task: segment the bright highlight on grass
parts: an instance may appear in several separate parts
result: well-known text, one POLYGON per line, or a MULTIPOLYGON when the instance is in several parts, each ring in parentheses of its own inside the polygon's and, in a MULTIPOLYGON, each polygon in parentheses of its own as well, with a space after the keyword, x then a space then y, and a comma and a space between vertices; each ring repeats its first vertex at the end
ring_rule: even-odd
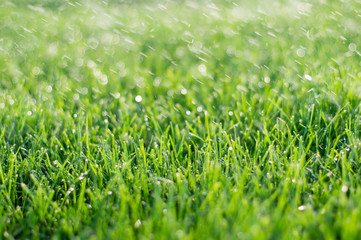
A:
POLYGON ((20 0, 0 2, 0 238, 9 239, 358 239, 361 231, 360 212, 361 187, 360 144, 361 55, 360 51, 361 5, 357 0, 337 1, 155 1, 86 1, 20 0))

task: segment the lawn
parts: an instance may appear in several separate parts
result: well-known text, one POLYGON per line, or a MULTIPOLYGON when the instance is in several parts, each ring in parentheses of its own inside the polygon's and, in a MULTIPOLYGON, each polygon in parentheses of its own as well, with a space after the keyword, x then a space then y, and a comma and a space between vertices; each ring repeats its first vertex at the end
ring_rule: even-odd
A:
POLYGON ((359 239, 361 232, 361 52, 361 2, 357 0, 331 1, 259 0, 255 1, 187 0, 182 1, 50 0, 2 0, 0 7, 0 238, 9 239, 359 239))

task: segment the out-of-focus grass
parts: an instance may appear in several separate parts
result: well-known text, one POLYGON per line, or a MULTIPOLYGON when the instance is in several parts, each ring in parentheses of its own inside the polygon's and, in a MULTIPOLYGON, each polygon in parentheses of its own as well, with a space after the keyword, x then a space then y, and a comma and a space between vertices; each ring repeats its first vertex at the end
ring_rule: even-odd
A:
POLYGON ((41 239, 93 238, 182 239, 347 239, 358 238, 361 230, 360 216, 361 182, 360 171, 360 97, 361 87, 360 54, 361 4, 357 1, 296 1, 216 1, 212 2, 186 1, 62 1, 2 1, 0 6, 0 233, 2 238, 41 239))

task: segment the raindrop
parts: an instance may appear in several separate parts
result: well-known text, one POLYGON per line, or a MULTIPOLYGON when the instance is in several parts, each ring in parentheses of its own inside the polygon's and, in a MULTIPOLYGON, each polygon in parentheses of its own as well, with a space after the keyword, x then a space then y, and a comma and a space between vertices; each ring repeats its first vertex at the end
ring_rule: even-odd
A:
POLYGON ((41 71, 42 70, 38 67, 34 67, 32 70, 32 73, 35 75, 39 75, 41 71))
POLYGON ((306 80, 311 81, 312 81, 312 77, 310 75, 306 74, 305 77, 306 80))
POLYGON ((156 78, 155 78, 153 82, 153 86, 158 87, 160 85, 161 81, 162 80, 158 77, 156 78))
POLYGON ((135 223, 134 226, 135 228, 139 228, 141 226, 141 222, 139 218, 135 223))
POLYGON ((297 49, 296 53, 298 57, 304 57, 305 56, 305 52, 302 48, 298 48, 300 49, 297 49))
POLYGON ((138 95, 135 97, 135 101, 138 102, 138 103, 142 101, 142 96, 138 95))
POLYGON ((120 97, 120 93, 118 92, 111 95, 113 96, 113 97, 117 99, 121 98, 120 97))
POLYGON ((205 65, 204 64, 200 64, 198 67, 199 72, 203 75, 205 75, 207 73, 207 69, 205 65))
POLYGON ((51 87, 50 85, 46 87, 46 91, 49 93, 52 92, 52 85, 51 87))
POLYGON ((304 205, 302 205, 298 207, 299 212, 300 211, 302 211, 306 210, 306 206, 304 205))
POLYGON ((350 43, 348 47, 350 51, 356 51, 356 47, 357 48, 355 43, 350 43))
POLYGON ((106 75, 102 74, 104 75, 101 75, 100 82, 102 85, 106 85, 108 83, 108 79, 106 75))

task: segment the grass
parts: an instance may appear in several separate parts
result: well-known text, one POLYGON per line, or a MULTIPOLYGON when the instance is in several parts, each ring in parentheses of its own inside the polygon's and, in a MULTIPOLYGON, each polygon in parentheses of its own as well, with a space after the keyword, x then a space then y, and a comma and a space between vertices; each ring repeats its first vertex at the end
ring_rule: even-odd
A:
POLYGON ((361 122, 360 112, 361 86, 360 56, 361 6, 360 1, 266 1, 146 1, 142 2, 92 1, 14 1, 0 2, 0 238, 9 239, 302 239, 358 239, 361 231, 361 174, 360 158, 361 122))

